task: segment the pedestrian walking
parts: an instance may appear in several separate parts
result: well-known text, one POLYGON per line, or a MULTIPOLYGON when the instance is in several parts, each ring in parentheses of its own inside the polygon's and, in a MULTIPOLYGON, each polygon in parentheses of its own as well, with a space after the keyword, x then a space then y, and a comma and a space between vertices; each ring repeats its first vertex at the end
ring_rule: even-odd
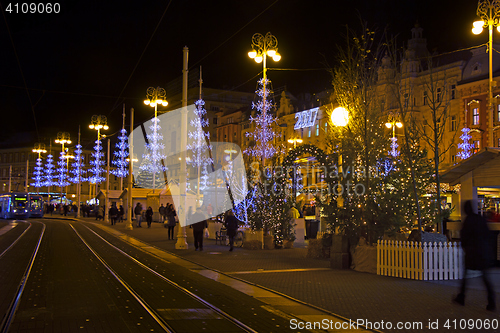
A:
POLYGON ((153 215, 153 211, 151 206, 150 205, 146 211, 146 220, 148 228, 152 227, 151 226, 153 215))
POLYGON ((99 205, 97 207, 97 211, 96 220, 102 220, 103 222, 104 218, 104 207, 99 205))
POLYGON ((164 222, 165 220, 165 208, 166 208, 163 204, 163 202, 159 208, 159 212, 160 222, 164 222))
POLYGON ((137 227, 140 228, 141 228, 142 216, 142 207, 141 203, 137 203, 136 207, 134 208, 134 212, 136 219, 137 227))
POLYGON ((123 218, 125 211, 124 213, 124 209, 123 205, 120 205, 119 210, 118 218, 118 222, 123 222, 123 218))
POLYGON ((466 215, 460 234, 462 247, 465 253, 465 268, 460 292, 453 301, 461 305, 465 305, 466 280, 466 274, 468 270, 481 270, 484 283, 487 291, 488 303, 486 309, 493 312, 496 308, 496 304, 495 293, 490 280, 489 269, 492 265, 491 246, 491 233, 484 218, 474 212, 473 207, 473 202, 469 200, 464 203, 463 210, 466 215))
POLYGON ((166 207, 167 221, 168 221, 167 225, 168 229, 168 238, 169 240, 174 239, 174 230, 176 223, 174 212, 175 214, 175 212, 172 205, 170 205, 166 207))
POLYGON ((231 209, 227 214, 225 221, 226 233, 229 238, 229 243, 230 247, 229 251, 233 251, 234 239, 236 235, 239 226, 239 222, 237 218, 234 215, 233 211, 231 209))
POLYGON ((194 240, 195 251, 202 251, 203 249, 203 233, 204 229, 208 227, 206 217, 201 207, 196 208, 196 212, 192 215, 191 220, 194 221, 200 221, 193 224, 192 225, 194 240))
POLYGON ((119 212, 118 208, 117 208, 115 203, 114 202, 108 212, 111 224, 111 225, 115 225, 118 217, 119 212))

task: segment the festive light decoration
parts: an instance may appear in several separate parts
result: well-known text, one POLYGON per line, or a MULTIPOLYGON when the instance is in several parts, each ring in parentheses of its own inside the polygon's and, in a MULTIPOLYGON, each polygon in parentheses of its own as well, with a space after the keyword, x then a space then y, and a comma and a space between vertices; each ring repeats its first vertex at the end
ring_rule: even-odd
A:
POLYGON ((470 144, 471 135, 469 134, 470 130, 470 129, 466 127, 461 130, 462 134, 459 138, 463 141, 457 145, 460 150, 457 156, 463 160, 464 160, 468 158, 472 155, 473 144, 470 144))
POLYGON ((158 174, 167 170, 167 168, 161 162, 167 157, 163 154, 164 144, 162 143, 163 137, 161 133, 161 126, 159 125, 160 121, 157 117, 152 119, 152 122, 149 128, 151 129, 152 133, 147 135, 148 143, 145 144, 145 152, 142 157, 144 162, 140 166, 140 170, 149 172, 152 174, 158 174))
POLYGON ((44 176, 45 182, 44 180, 43 185, 49 187, 55 185, 54 179, 55 177, 55 167, 53 163, 53 155, 52 155, 49 150, 49 154, 47 155, 45 167, 44 171, 44 176))
POLYGON ((271 81, 264 79, 258 80, 259 88, 256 93, 259 99, 257 103, 252 102, 252 109, 257 110, 257 114, 255 117, 251 116, 250 119, 251 123, 255 123, 255 132, 246 132, 246 136, 251 137, 255 140, 256 144, 254 147, 247 148, 244 152, 248 155, 265 159, 275 156, 276 150, 272 143, 275 136, 275 133, 271 126, 276 122, 276 119, 270 112, 275 105, 270 97, 271 90, 269 88, 271 81))
POLYGON ((397 137, 392 137, 390 138, 391 142, 391 146, 390 144, 391 149, 389 153, 391 156, 395 158, 399 156, 400 153, 399 152, 397 149, 398 147, 397 141, 397 137))
POLYGON ((34 149, 31 151, 38 154, 38 156, 36 161, 36 165, 34 168, 34 174, 33 172, 35 183, 31 183, 30 185, 34 186, 37 188, 37 192, 38 194, 38 189, 43 186, 44 186, 43 179, 43 167, 42 163, 41 154, 47 152, 45 149, 45 145, 40 143, 36 143, 34 149))
POLYGON ((102 145, 101 140, 96 140, 95 143, 94 150, 91 155, 93 159, 89 162, 92 167, 88 170, 93 174, 87 180, 92 184, 98 184, 104 181, 106 177, 102 176, 104 170, 103 165, 105 164, 104 159, 104 153, 100 151, 102 151, 102 145))
POLYGON ((70 171, 73 176, 69 178, 70 181, 75 184, 81 183, 88 180, 84 177, 86 170, 83 168, 85 167, 84 160, 82 153, 82 146, 78 143, 75 148, 75 156, 71 171, 70 171))
POLYGON ((210 133, 203 130, 203 128, 209 126, 209 122, 206 118, 207 113, 204 107, 205 103, 203 99, 200 99, 195 102, 196 107, 194 110, 195 117, 189 122, 192 130, 188 132, 189 141, 187 145, 187 150, 192 152, 187 160, 188 164, 198 169, 198 174, 196 179, 199 181, 197 185, 200 190, 207 188, 208 172, 208 165, 213 164, 209 154, 210 147, 207 143, 210 139, 210 133))
POLYGON ((68 177, 67 172, 67 156, 64 152, 60 152, 59 160, 57 164, 58 165, 57 172, 58 172, 57 179, 55 185, 61 187, 61 188, 70 185, 70 184, 67 180, 68 177))
POLYGON ((119 138, 119 142, 116 143, 116 147, 117 149, 114 153, 115 158, 111 163, 116 166, 116 169, 112 170, 111 173, 116 176, 121 178, 125 178, 128 174, 128 164, 127 157, 130 155, 128 150, 129 146, 128 141, 127 132, 123 127, 120 132, 122 133, 119 138))
POLYGON ((34 174, 33 172, 35 182, 30 184, 31 186, 35 186, 37 189, 43 186, 44 186, 43 177, 43 170, 42 161, 41 157, 38 157, 36 161, 36 165, 34 168, 34 174))

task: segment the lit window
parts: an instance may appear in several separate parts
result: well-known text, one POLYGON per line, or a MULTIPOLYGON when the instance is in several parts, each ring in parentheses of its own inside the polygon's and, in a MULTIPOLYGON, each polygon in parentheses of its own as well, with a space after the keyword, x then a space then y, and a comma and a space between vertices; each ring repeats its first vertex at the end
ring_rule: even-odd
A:
POLYGON ((475 125, 479 125, 479 108, 473 108, 473 110, 472 117, 473 115, 472 124, 475 125))
POLYGON ((318 123, 316 126, 316 136, 319 136, 320 125, 318 123))
POLYGON ((475 140, 474 142, 473 140, 473 153, 475 153, 479 152, 480 148, 480 142, 479 140, 475 140))
POLYGON ((326 120, 325 125, 325 135, 327 133, 328 127, 328 123, 326 120))
POLYGON ((308 132, 308 137, 311 137, 311 130, 309 127, 308 132))
POLYGON ((457 121, 456 116, 451 116, 451 124, 450 122, 451 127, 450 130, 452 131, 456 131, 457 129, 457 121))
POLYGON ((498 104, 497 107, 497 121, 500 122, 500 104, 498 104))

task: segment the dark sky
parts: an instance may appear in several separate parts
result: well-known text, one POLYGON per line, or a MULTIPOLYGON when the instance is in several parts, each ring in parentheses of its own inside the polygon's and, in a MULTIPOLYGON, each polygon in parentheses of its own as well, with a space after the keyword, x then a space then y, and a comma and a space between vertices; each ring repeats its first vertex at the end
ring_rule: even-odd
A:
MULTIPOLYGON (((96 135, 87 128, 92 114, 107 115, 112 129, 118 130, 121 125, 121 104, 135 108, 138 122, 151 118, 151 110, 142 104, 148 86, 163 86, 182 75, 182 47, 189 46, 189 68, 203 66, 204 86, 215 88, 234 88, 245 91, 254 91, 256 84, 256 76, 263 68, 247 57, 253 34, 270 32, 277 37, 282 60, 278 63, 269 63, 270 67, 301 69, 323 68, 325 60, 334 65, 337 45, 342 43, 346 24, 354 28, 359 28, 359 17, 380 29, 387 27, 391 33, 400 35, 403 42, 410 37, 410 30, 418 19, 428 41, 428 49, 443 52, 487 42, 487 34, 475 38, 469 31, 475 18, 477 1, 382 0, 356 1, 318 0, 305 0, 203 1, 199 0, 147 1, 104 0, 94 1, 71 0, 61 2, 61 12, 57 14, 37 14, 9 13, 5 11, 9 1, 0 1, 4 12, 0 24, 0 104, 3 128, 0 134, 1 142, 14 137, 20 142, 19 133, 24 130, 33 131, 34 137, 23 136, 30 145, 37 141, 36 129, 41 140, 56 136, 58 131, 68 131, 75 140, 79 125, 82 125, 82 136, 88 138, 96 135)), ((329 76, 325 70, 309 71, 270 71, 269 75, 275 88, 286 86, 292 93, 317 92, 329 87, 329 76)))

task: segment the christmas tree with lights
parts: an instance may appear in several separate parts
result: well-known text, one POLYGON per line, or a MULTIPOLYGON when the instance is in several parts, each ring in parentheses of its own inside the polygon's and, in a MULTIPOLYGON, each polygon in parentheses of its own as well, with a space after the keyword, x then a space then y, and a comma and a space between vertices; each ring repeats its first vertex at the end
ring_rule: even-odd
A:
POLYGON ((117 149, 114 153, 115 158, 113 159, 112 163, 116 168, 116 169, 109 171, 114 175, 120 178, 125 178, 128 174, 128 165, 129 163, 127 159, 129 155, 129 151, 128 150, 129 146, 128 141, 127 132, 123 127, 120 132, 121 134, 119 140, 116 144, 117 149))

